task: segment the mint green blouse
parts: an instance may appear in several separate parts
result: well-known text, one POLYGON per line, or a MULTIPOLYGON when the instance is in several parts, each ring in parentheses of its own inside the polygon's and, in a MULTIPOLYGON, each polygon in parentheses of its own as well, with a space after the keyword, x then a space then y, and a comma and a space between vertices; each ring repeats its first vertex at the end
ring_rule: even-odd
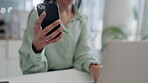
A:
POLYGON ((98 63, 96 59, 94 59, 91 55, 91 45, 89 32, 87 26, 85 17, 81 13, 80 14, 76 8, 74 9, 75 15, 75 17, 65 26, 63 31, 65 34, 58 42, 51 44, 47 45, 42 51, 41 53, 35 53, 32 48, 33 34, 33 30, 34 22, 37 20, 38 16, 37 11, 33 11, 28 21, 28 25, 26 31, 25 29, 24 35, 23 42, 19 51, 20 59, 20 64, 23 74, 27 74, 36 73, 46 72, 51 69, 54 70, 58 70, 73 67, 81 71, 84 71, 89 72, 89 65, 92 63, 98 63))

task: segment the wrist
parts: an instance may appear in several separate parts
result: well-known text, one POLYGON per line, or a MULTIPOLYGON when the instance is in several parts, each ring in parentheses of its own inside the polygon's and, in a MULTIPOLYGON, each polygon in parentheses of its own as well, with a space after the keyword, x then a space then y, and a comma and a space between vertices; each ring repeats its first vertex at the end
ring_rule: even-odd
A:
POLYGON ((35 46, 32 42, 32 48, 35 53, 41 53, 41 52, 43 48, 39 48, 35 47, 35 46))

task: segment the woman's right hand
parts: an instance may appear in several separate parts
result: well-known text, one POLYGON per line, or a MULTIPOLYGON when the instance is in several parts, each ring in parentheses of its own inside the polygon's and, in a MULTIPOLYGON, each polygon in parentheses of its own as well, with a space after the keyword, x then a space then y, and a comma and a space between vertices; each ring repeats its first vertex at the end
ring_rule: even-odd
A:
POLYGON ((47 33, 49 32, 55 27, 60 24, 60 20, 58 20, 49 25, 44 29, 42 31, 41 24, 44 19, 46 15, 46 12, 43 12, 40 16, 36 21, 34 24, 34 29, 33 30, 34 36, 32 44, 33 48, 34 51, 37 52, 41 52, 41 51, 46 45, 57 42, 58 41, 59 41, 64 34, 63 32, 57 37, 56 37, 63 29, 63 27, 58 28, 57 30, 50 34, 46 36, 47 33), (57 38, 54 38, 55 37, 57 38))

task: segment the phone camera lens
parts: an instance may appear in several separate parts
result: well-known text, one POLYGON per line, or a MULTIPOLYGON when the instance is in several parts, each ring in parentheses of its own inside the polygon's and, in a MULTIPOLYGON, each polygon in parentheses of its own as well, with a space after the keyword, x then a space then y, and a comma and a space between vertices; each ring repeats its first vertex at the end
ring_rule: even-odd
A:
POLYGON ((38 5, 38 8, 41 9, 45 9, 45 6, 43 5, 38 5))

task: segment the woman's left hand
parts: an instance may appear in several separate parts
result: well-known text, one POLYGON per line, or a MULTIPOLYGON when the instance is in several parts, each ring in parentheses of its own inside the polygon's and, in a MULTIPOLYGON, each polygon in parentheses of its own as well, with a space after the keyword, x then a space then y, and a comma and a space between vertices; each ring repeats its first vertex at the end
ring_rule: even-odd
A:
POLYGON ((96 64, 92 63, 89 67, 91 73, 93 77, 93 80, 96 81, 97 81, 97 80, 99 76, 99 74, 101 67, 99 64, 96 64))

